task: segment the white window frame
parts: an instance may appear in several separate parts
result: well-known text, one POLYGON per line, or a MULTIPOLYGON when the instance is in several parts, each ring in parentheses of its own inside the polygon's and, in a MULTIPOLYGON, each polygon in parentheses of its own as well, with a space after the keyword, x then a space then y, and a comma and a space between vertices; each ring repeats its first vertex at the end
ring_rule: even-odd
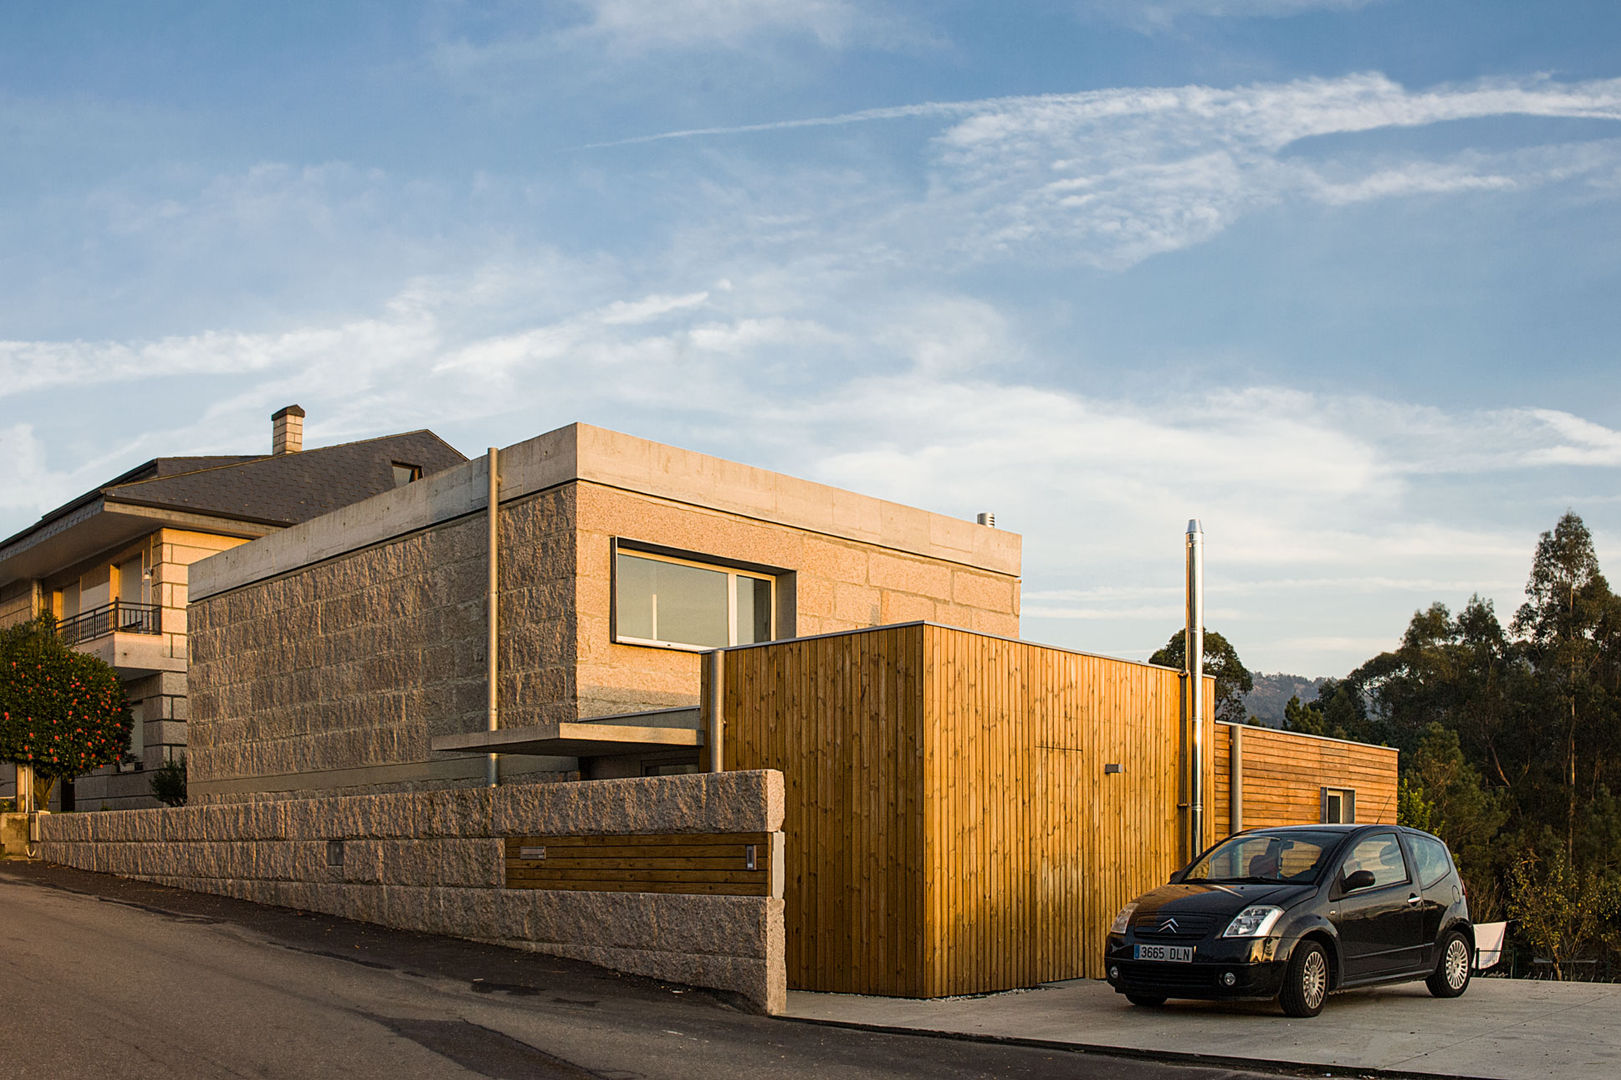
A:
POLYGON ((695 652, 708 652, 718 647, 730 647, 738 645, 737 604, 737 580, 741 577, 766 582, 770 587, 768 640, 775 640, 777 628, 777 607, 780 585, 780 577, 769 572, 742 567, 696 555, 675 555, 616 541, 611 548, 612 573, 610 594, 611 638, 614 643, 695 652), (713 646, 665 640, 634 637, 622 634, 618 627, 619 592, 618 559, 621 555, 701 569, 724 574, 727 578, 727 610, 728 640, 726 646, 713 646))
POLYGON ((1355 810, 1356 792, 1353 788, 1325 787, 1320 788, 1320 814, 1321 824, 1340 823, 1351 824, 1355 823, 1355 810), (1332 795, 1338 798, 1340 814, 1338 821, 1331 821, 1329 817, 1329 800, 1332 795))

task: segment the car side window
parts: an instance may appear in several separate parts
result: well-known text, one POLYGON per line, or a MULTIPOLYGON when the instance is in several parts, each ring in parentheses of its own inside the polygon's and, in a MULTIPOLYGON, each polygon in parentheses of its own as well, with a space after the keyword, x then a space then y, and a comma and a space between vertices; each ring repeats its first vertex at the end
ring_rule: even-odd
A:
POLYGON ((1451 869, 1451 862, 1444 844, 1433 838, 1425 836, 1415 836, 1410 834, 1408 838, 1418 873, 1418 879, 1422 887, 1427 888, 1431 887, 1441 880, 1451 869))
POLYGON ((1379 833, 1365 837, 1356 843, 1346 858, 1341 870, 1342 882, 1356 871, 1365 870, 1373 874, 1372 888, 1378 888, 1403 882, 1409 878, 1396 834, 1390 833, 1379 833))

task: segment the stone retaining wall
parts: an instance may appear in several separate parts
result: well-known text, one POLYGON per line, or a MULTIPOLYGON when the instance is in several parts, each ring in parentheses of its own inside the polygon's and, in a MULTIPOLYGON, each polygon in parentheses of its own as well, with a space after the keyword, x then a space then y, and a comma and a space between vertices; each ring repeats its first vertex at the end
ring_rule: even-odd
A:
POLYGON ((61 865, 418 931, 456 936, 580 959, 625 972, 737 993, 768 1012, 785 1007, 784 915, 782 898, 505 889, 502 838, 513 835, 781 832, 783 816, 782 775, 774 770, 309 799, 290 799, 158 809, 55 815, 43 818, 42 857, 61 865), (341 865, 331 865, 335 841, 341 841, 341 865))

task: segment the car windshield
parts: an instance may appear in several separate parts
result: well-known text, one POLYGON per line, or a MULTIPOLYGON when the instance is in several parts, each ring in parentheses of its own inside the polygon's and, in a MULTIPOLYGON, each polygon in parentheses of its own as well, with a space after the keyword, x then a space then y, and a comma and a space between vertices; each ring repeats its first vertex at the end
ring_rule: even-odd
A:
POLYGON ((1343 836, 1337 832, 1319 834, 1247 834, 1233 837, 1211 851, 1190 867, 1182 880, 1188 882, 1311 884, 1316 882, 1331 850, 1343 836))

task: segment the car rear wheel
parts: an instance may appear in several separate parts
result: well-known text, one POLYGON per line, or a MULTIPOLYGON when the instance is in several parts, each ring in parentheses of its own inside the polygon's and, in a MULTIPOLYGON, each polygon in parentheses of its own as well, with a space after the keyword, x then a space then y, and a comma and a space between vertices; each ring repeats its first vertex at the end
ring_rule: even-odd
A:
POLYGON ((1467 940, 1460 932, 1452 931, 1443 939, 1436 968, 1426 979, 1426 986, 1434 996, 1444 998, 1459 997, 1467 988, 1472 976, 1471 951, 1467 940))
POLYGON ((1158 1007, 1163 1005, 1167 999, 1166 996, 1135 993, 1127 993, 1126 998, 1132 1005, 1143 1007, 1158 1007))
POLYGON ((1326 952, 1319 943, 1307 940, 1297 945, 1292 954, 1279 998, 1282 1008, 1286 1015, 1300 1018, 1316 1016, 1320 1013, 1326 1000, 1330 979, 1329 963, 1326 952))

